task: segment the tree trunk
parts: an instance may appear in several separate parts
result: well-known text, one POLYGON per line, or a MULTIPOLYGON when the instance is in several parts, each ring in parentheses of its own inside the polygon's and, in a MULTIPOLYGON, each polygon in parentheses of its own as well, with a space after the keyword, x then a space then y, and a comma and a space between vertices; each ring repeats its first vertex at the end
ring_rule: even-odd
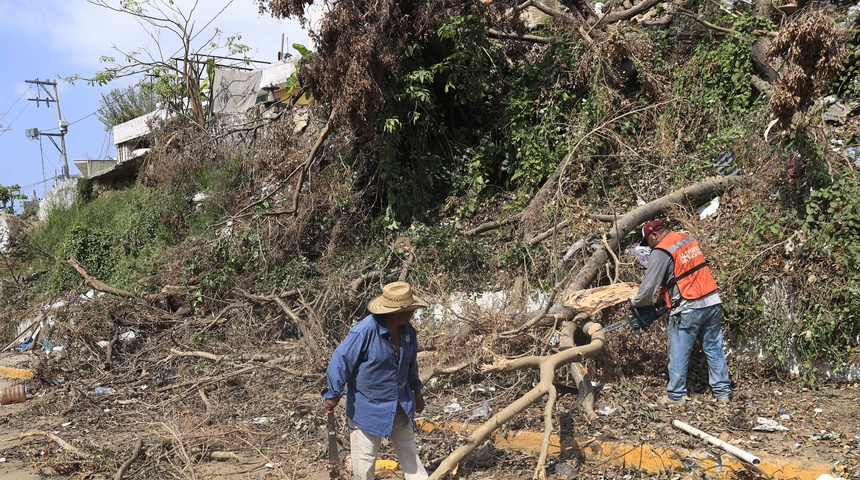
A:
POLYGON ((751 51, 751 59, 756 70, 760 75, 764 79, 771 85, 779 79, 779 74, 776 69, 772 66, 767 57, 767 53, 772 42, 772 38, 766 37, 760 37, 752 44, 751 51))
POLYGON ((596 279, 608 258, 607 246, 614 251, 618 249, 625 236, 646 221, 662 215, 670 205, 681 203, 693 206, 723 189, 742 180, 745 177, 733 176, 711 179, 679 190, 637 208, 618 218, 611 228, 606 238, 606 246, 594 252, 588 261, 577 274, 571 282, 562 298, 566 298, 570 293, 588 288, 596 279))

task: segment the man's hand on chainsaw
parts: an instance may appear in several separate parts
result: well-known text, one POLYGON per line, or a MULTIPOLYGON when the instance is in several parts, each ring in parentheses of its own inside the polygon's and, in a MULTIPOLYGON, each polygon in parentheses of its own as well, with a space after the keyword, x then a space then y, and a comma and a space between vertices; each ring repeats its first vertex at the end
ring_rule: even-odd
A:
POLYGON ((324 399, 324 405, 327 410, 331 410, 335 408, 339 404, 340 400, 340 396, 335 398, 328 398, 324 399))

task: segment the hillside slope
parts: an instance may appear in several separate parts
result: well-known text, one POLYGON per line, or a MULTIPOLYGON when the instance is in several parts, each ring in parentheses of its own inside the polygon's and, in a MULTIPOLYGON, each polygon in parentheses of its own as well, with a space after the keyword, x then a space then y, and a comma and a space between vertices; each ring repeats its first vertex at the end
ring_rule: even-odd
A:
MULTIPOLYGON (((632 253, 642 221, 659 216, 700 239, 720 283, 736 399, 725 411, 706 403, 701 365, 694 366, 694 408, 678 414, 652 405, 663 384, 665 337, 658 326, 641 337, 617 331, 598 357, 578 362, 583 371, 559 368, 556 382, 563 386, 549 423, 563 434, 571 424, 582 455, 523 456, 482 444, 463 467, 475 477, 518 478, 567 475, 574 466, 583 478, 674 477, 672 470, 631 469, 583 454, 589 444, 615 437, 631 442, 699 448, 666 425, 672 413, 747 447, 813 465, 834 464, 832 474, 858 475, 856 385, 821 385, 814 364, 845 368, 860 359, 860 188, 857 159, 857 18, 846 6, 809 6, 785 16, 782 9, 716 3, 660 4, 648 0, 601 15, 579 2, 552 7, 536 2, 339 2, 320 35, 320 50, 306 60, 301 79, 314 93, 306 129, 295 128, 293 104, 278 117, 246 129, 204 128, 181 116, 160 130, 136 183, 122 190, 87 184, 72 209, 52 212, 44 223, 12 218, 13 249, 0 279, 0 313, 10 350, 20 350, 17 327, 44 324, 29 350, 6 360, 34 371, 28 401, 3 424, 7 439, 36 428, 72 442, 66 446, 41 433, 6 442, 4 454, 17 469, 29 462, 46 477, 113 475, 132 454, 139 437, 143 454, 132 461, 129 478, 326 478, 319 392, 328 355, 384 283, 403 278, 438 306, 459 307, 416 322, 423 342, 422 371, 431 387, 428 420, 461 422, 492 387, 491 403, 497 412, 539 383, 537 371, 486 372, 480 365, 557 352, 552 339, 563 321, 608 323, 625 315, 617 306, 586 319, 561 305, 565 291, 638 281, 644 272, 632 253), (572 392, 584 370, 599 384, 596 409, 624 407, 595 421, 572 392), (792 414, 791 434, 752 433, 759 417, 776 419, 792 414), (504 292, 504 300, 487 310, 462 293, 504 292), (766 362, 736 353, 753 339, 766 362), (719 196, 716 213, 702 217, 695 208, 719 196), (455 396, 465 408, 459 417, 442 412, 455 396), (787 364, 799 365, 798 374, 783 373, 787 364), (510 15, 528 11, 537 22, 510 15)), ((422 438, 426 464, 434 468, 467 439, 434 430, 422 438)), ((544 430, 543 399, 513 418, 504 430, 544 430)), ((270 2, 269 11, 285 16, 304 2, 270 2)))

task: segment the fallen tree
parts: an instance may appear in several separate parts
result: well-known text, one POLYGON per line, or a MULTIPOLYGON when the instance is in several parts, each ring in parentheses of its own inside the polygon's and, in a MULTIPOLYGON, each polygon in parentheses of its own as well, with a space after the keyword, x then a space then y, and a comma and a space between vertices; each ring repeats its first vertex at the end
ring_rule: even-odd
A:
POLYGON ((585 264, 572 279, 566 290, 567 294, 588 288, 596 279, 602 267, 608 259, 611 251, 619 250, 622 241, 628 234, 649 220, 664 215, 672 205, 696 206, 728 187, 743 181, 745 177, 739 176, 730 176, 710 179, 678 190, 658 199, 640 206, 621 216, 599 216, 593 217, 600 220, 609 220, 612 224, 609 229, 604 247, 596 250, 585 264))
MULTIPOLYGON (((545 471, 550 435, 553 430, 553 410, 557 394, 554 384, 557 369, 569 366, 578 388, 579 398, 587 417, 596 418, 592 408, 594 395, 581 362, 600 353, 605 345, 605 336, 597 331, 602 327, 598 323, 590 322, 583 325, 583 330, 592 340, 587 346, 572 346, 551 355, 535 355, 511 360, 503 359, 481 368, 482 373, 499 373, 532 368, 540 371, 540 381, 535 387, 500 411, 472 433, 466 444, 453 451, 439 466, 430 479, 439 479, 452 472, 479 446, 508 421, 534 403, 547 396, 544 412, 544 429, 540 455, 533 475, 534 479, 546 479, 545 471)), ((604 235, 603 246, 595 251, 569 283, 560 305, 552 305, 558 296, 556 291, 540 311, 527 313, 523 318, 529 319, 518 328, 496 335, 500 337, 523 333, 538 324, 539 320, 551 314, 557 322, 560 316, 565 321, 560 330, 570 338, 578 323, 584 322, 600 309, 625 301, 635 289, 631 284, 617 285, 626 291, 626 295, 604 299, 598 305, 584 306, 578 316, 573 306, 581 296, 575 294, 588 288, 595 282, 603 266, 620 246, 629 233, 648 220, 664 215, 674 205, 694 207, 728 187, 743 181, 742 175, 710 179, 678 190, 619 216, 595 215, 591 217, 611 224, 608 234, 604 235)), ((448 369, 436 369, 432 375, 448 372, 448 369)))
POLYGON ((585 325, 584 332, 592 337, 588 345, 568 349, 549 356, 532 356, 511 360, 500 360, 482 367, 482 373, 499 373, 525 369, 537 369, 540 373, 540 382, 524 395, 497 413, 471 434, 466 445, 461 446, 449 455, 439 466, 430 477, 430 479, 439 479, 450 473, 493 433, 516 415, 522 412, 532 404, 547 396, 544 412, 544 431, 540 455, 532 478, 539 479, 546 479, 545 468, 549 445, 550 436, 553 430, 553 411, 557 395, 555 386, 556 370, 566 365, 596 356, 605 346, 605 338, 602 333, 596 332, 602 327, 594 322, 585 325))

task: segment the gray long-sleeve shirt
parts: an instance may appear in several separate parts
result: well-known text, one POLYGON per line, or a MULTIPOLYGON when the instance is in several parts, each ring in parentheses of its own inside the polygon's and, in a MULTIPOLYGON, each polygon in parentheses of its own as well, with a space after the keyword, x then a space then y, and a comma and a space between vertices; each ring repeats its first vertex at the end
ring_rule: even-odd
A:
MULTIPOLYGON (((667 285, 674 277, 674 260, 668 252, 658 249, 652 249, 648 262, 648 267, 645 275, 636 294, 631 301, 634 307, 643 307, 652 305, 661 285, 667 285)), ((703 308, 722 303, 718 293, 714 292, 699 299, 687 300, 682 298, 678 288, 675 284, 669 293, 672 304, 677 306, 671 310, 671 314, 677 314, 687 309, 703 308)))

